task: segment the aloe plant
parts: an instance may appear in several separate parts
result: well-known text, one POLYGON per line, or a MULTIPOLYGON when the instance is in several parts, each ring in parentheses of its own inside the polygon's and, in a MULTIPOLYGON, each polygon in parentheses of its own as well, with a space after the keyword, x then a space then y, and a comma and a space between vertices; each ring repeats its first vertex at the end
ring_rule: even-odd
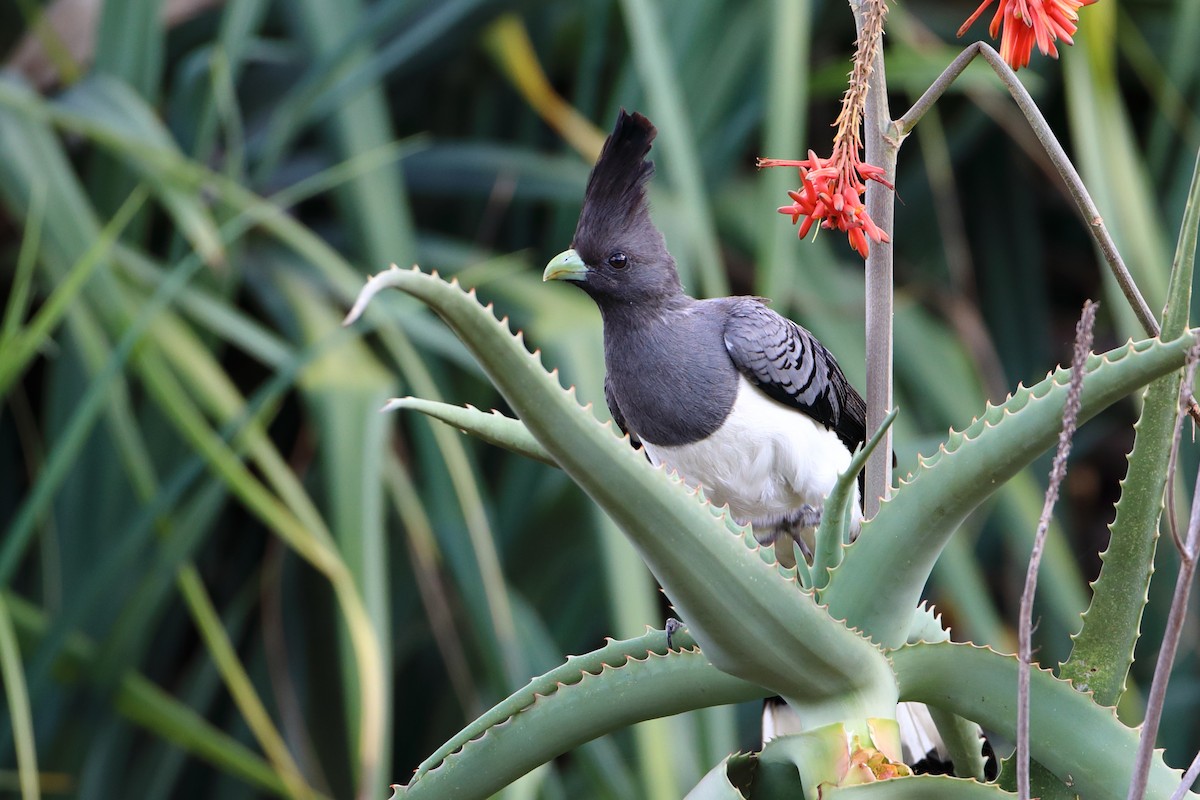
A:
MULTIPOLYGON (((796 794, 800 771, 820 782, 822 761, 883 773, 894 699, 930 702, 963 780, 916 778, 828 790, 828 796, 1000 796, 983 775, 974 720, 1011 738, 1019 670, 1011 657, 953 644, 934 612, 907 607, 921 578, 962 639, 1011 650, 1014 597, 1041 505, 1040 462, 1018 474, 980 454, 996 448, 1018 463, 1053 438, 1039 418, 1061 402, 1063 376, 1034 388, 1012 419, 983 405, 1052 364, 1081 292, 1103 293, 1098 340, 1173 339, 1187 330, 1183 235, 1172 274, 1168 255, 1196 147, 1199 5, 1192 0, 1086 7, 1072 48, 999 81, 978 44, 960 55, 951 16, 893 2, 865 140, 870 163, 896 163, 894 240, 867 265, 835 234, 802 244, 775 209, 796 185, 790 170, 754 171, 749 155, 798 156, 827 142, 856 30, 844 3, 708 0, 686 10, 658 0, 454 0, 95 2, 96 23, 79 26, 72 2, 0 4, 6 67, 0 87, 0 665, 0 794, 163 797, 380 796, 422 764, 412 794, 524 796, 670 797, 796 794), (756 292, 831 344, 855 385, 885 396, 881 354, 894 346, 894 402, 873 405, 913 486, 901 486, 853 548, 823 531, 813 565, 781 574, 749 540, 644 464, 617 460, 651 488, 701 511, 655 505, 662 528, 681 519, 716 542, 669 541, 718 577, 732 604, 687 594, 696 569, 678 554, 654 559, 695 632, 637 634, 662 620, 659 592, 632 539, 578 489, 544 443, 573 429, 534 433, 528 407, 513 418, 463 344, 418 301, 392 293, 373 302, 373 327, 346 331, 336 325, 367 275, 390 261, 438 266, 510 313, 580 399, 600 399, 599 326, 587 302, 540 284, 535 267, 566 244, 602 127, 620 105, 648 113, 662 128, 653 209, 694 293, 756 292), (779 690, 826 725, 811 738, 744 752, 762 693, 779 690), (1072 225, 1070 191, 1021 117, 1033 113, 1070 126, 1070 152, 1096 202, 1072 225), (1085 236, 1099 218, 1112 236, 1096 253, 1128 258, 1146 302, 1129 306, 1124 276, 1081 281, 1095 259, 1085 236), (948 62, 965 68, 936 104, 890 128, 885 102, 918 96, 948 62), (892 308, 873 302, 870 345, 863 332, 863 282, 883 301, 893 253, 900 277, 892 308), (751 663, 739 657, 772 626, 810 631, 812 642, 776 637, 751 663), (721 618, 765 601, 770 614, 742 632, 721 618), (909 560, 910 525, 925 526, 924 505, 940 509, 909 560), (841 744, 845 728, 874 738, 853 757, 841 744), (405 412, 377 417, 373 408, 397 392, 405 412), (999 488, 956 527, 978 495, 976 480, 999 488), (816 651, 811 687, 800 666, 816 651), (945 443, 947 458, 918 467, 945 443)), ((1179 765, 1195 751, 1196 669, 1186 639, 1164 703, 1167 667, 1151 674, 1164 623, 1175 548, 1157 534, 1164 483, 1182 520, 1197 458, 1185 438, 1174 473, 1165 452, 1178 372, 1168 371, 1082 429, 1071 469, 1103 476, 1074 485, 1049 531, 1036 611, 1038 655, 1072 685, 1033 672, 1034 795, 1109 794, 1130 783, 1133 744, 1179 765), (1125 429, 1141 413, 1111 540, 1094 524, 1088 487, 1114 485, 1125 429), (1102 707, 1116 703, 1126 726, 1150 709, 1140 743, 1102 707), (1087 554, 1106 549, 1102 578, 1090 592, 1087 554)), ((1094 408, 1135 382, 1125 358, 1095 365, 1094 408)), ((1156 755, 1147 782, 1158 797, 1170 783, 1156 755)), ((893 193, 875 191, 868 210, 880 222, 893 193)), ((1132 358, 1151 365, 1161 344, 1142 341, 1132 358)), ((617 452, 598 444, 599 471, 617 452)))
MULTIPOLYGON (((509 327, 470 293, 429 273, 394 268, 370 279, 346 321, 356 320, 384 287, 398 288, 430 305, 462 339, 520 419, 408 399, 393 401, 390 407, 422 410, 503 446, 560 466, 622 527, 662 585, 699 649, 667 650, 664 633, 612 645, 536 679, 426 760, 407 787, 405 796, 487 796, 527 770, 584 741, 636 720, 775 692, 785 697, 811 729, 795 744, 770 747, 757 758, 762 770, 774 761, 792 764, 792 792, 799 783, 810 798, 822 783, 843 781, 850 753, 868 748, 896 758, 895 705, 898 699, 919 699, 1001 730, 1015 730, 1014 701, 996 688, 1016 676, 1015 658, 923 640, 907 645, 917 598, 939 553, 965 514, 1050 445, 1057 433, 1067 371, 1061 370, 988 411, 921 465, 848 547, 824 588, 815 591, 728 518, 672 475, 653 467, 559 383, 509 327), (998 698, 985 711, 974 698, 998 698)), ((1136 738, 1109 710, 1040 672, 1036 690, 1043 730, 1032 740, 1035 759, 1091 797, 1121 797, 1132 773, 1132 760, 1116 758, 1093 764, 1093 753, 1128 752, 1136 738), (1087 736, 1067 737, 1058 727, 1086 720, 1087 736), (1058 703, 1068 703, 1069 716, 1041 717, 1058 703)), ((1183 365, 1194 338, 1190 333, 1168 342, 1145 340, 1087 360, 1080 420, 1183 365)), ((1179 775, 1157 761, 1147 796, 1167 797, 1179 783, 1179 775)), ((945 796, 970 796, 965 786, 945 796)), ((730 763, 727 775, 745 770, 730 763)))
MULTIPOLYGON (((692 793, 697 797, 870 796, 964 797, 1006 795, 1001 786, 984 784, 976 722, 1016 737, 1019 753, 1003 765, 1005 783, 1015 770, 1021 798, 1030 796, 1031 765, 1040 792, 1131 798, 1176 796, 1187 788, 1145 745, 1118 720, 1110 707, 1120 692, 1090 693, 1097 674, 1122 688, 1139 632, 1140 602, 1148 586, 1175 422, 1180 369, 1197 345, 1187 326, 1200 178, 1193 183, 1161 328, 1154 319, 1074 171, 1028 94, 996 53, 979 44, 969 47, 905 116, 889 124, 879 47, 886 4, 872 0, 857 5, 858 50, 830 159, 760 159, 760 166, 799 166, 802 186, 786 209, 805 233, 815 221, 844 231, 867 263, 868 417, 879 428, 830 495, 812 559, 786 568, 698 490, 684 491, 678 478, 653 467, 582 409, 509 329, 452 282, 396 267, 369 280, 346 320, 355 321, 382 288, 396 287, 432 306, 470 350, 519 419, 412 398, 393 399, 385 409, 414 409, 565 471, 621 527, 666 592, 696 645, 672 649, 672 634, 613 644, 543 676, 486 714, 426 760, 405 789, 406 796, 485 796, 571 746, 634 721, 677 712, 684 673, 696 707, 777 692, 794 708, 804 732, 771 740, 759 753, 731 755, 710 771, 692 793), (1028 389, 1022 386, 949 438, 889 494, 891 410, 891 196, 896 154, 902 139, 974 57, 981 55, 996 70, 1038 133, 1093 230, 1118 283, 1151 338, 1086 358, 1094 311, 1081 322, 1074 363, 1028 389), (1086 669, 1063 665, 1074 684, 1031 669, 1028 630, 1038 567, 1074 428, 1123 397, 1149 384, 1137 441, 1114 536, 1125 556, 1096 587, 1095 604, 1110 611, 1085 616, 1076 647, 1086 669), (943 550, 971 512, 1057 440, 1059 452, 1027 579, 1020 658, 951 643, 936 617, 913 610, 943 550), (915 698, 931 704, 960 778, 914 777, 900 757, 896 702, 915 698), (866 463, 867 522, 853 544, 843 528, 849 488, 866 463), (866 205, 853 214, 820 201, 833 193, 852 205, 866 191, 866 205), (859 156, 859 113, 879 129, 866 132, 868 163, 859 156), (706 672, 714 679, 705 693, 692 682, 706 672), (1106 619, 1119 607, 1127 624, 1110 626, 1106 619), (681 671, 666 678, 673 658, 681 671)), ((1016 69, 1029 59, 1010 41, 1006 30, 1004 58, 1016 69)))

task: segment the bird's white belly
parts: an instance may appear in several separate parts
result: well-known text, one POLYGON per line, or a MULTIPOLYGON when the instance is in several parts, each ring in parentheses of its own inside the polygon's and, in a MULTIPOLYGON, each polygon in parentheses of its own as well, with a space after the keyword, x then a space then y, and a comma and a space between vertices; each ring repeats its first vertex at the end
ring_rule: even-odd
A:
POLYGON ((726 504, 739 523, 781 519, 805 503, 819 509, 840 473, 848 467, 852 455, 836 434, 808 416, 768 397, 742 376, 732 410, 721 427, 703 441, 677 446, 661 446, 643 441, 643 446, 652 462, 675 470, 689 485, 702 487, 709 500, 718 506, 726 504))

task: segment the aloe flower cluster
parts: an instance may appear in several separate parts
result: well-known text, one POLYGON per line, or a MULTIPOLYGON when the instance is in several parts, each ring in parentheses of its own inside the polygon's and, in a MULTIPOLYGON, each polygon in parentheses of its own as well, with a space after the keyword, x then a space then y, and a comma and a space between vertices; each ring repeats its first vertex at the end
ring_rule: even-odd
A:
MULTIPOLYGON (((1056 39, 1068 45, 1073 44, 1072 37, 1077 30, 1078 8, 1092 4, 1096 0, 999 0, 996 11, 989 26, 989 35, 993 38, 1001 36, 1000 56, 1015 70, 1028 66, 1034 44, 1043 55, 1057 58, 1056 39)), ((965 32, 994 1, 985 0, 958 30, 958 36, 962 36, 965 32)))
MULTIPOLYGON (((848 87, 837 120, 832 155, 826 159, 809 150, 807 160, 758 158, 758 167, 798 167, 801 186, 788 193, 792 203, 776 209, 799 225, 798 236, 805 239, 814 226, 845 232, 851 246, 866 260, 871 242, 889 243, 889 235, 870 218, 863 200, 868 181, 874 180, 892 190, 883 169, 862 161, 860 130, 872 66, 878 53, 884 19, 887 9, 886 0, 874 0, 867 11, 865 24, 858 40, 848 87)), ((1001 36, 1000 56, 1015 70, 1028 65, 1034 45, 1044 55, 1057 58, 1057 41, 1072 45, 1078 19, 1078 9, 1096 0, 984 0, 958 31, 959 37, 995 2, 997 7, 988 29, 991 37, 1001 36)))
POLYGON ((811 149, 806 160, 759 158, 758 167, 790 166, 799 168, 801 181, 798 189, 788 192, 793 204, 778 208, 778 212, 790 216, 794 225, 803 217, 798 233, 800 238, 806 237, 815 222, 821 227, 846 233, 851 246, 865 259, 869 253, 869 240, 877 243, 888 242, 890 237, 870 218, 863 200, 868 180, 874 180, 891 189, 884 170, 863 161, 860 155, 863 149, 860 132, 872 69, 879 50, 887 8, 886 0, 874 0, 869 5, 856 47, 848 87, 842 98, 842 108, 834 124, 837 130, 834 138, 832 154, 829 158, 818 157, 811 149))
POLYGON ((794 225, 803 217, 798 233, 799 238, 806 237, 815 222, 821 227, 845 232, 852 247, 865 259, 869 252, 868 239, 877 242, 889 242, 888 234, 876 225, 868 214, 862 199, 868 180, 875 180, 891 189, 891 184, 884 179, 882 169, 861 161, 856 148, 837 148, 832 158, 821 158, 810 150, 806 160, 758 159, 758 167, 790 166, 799 168, 801 181, 799 189, 787 192, 793 204, 778 208, 779 213, 789 215, 794 225))

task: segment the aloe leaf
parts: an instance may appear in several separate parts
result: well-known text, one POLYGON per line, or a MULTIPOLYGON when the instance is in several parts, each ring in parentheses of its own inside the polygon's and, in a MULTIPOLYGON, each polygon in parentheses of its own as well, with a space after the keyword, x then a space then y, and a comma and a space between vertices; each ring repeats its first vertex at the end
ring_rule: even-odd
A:
MULTIPOLYGON (((1178 371, 1154 381, 1147 389, 1126 474, 1106 550, 1101 554, 1102 568, 1093 586, 1092 602, 1083 616, 1083 627, 1077 635, 1069 659, 1060 667, 1061 676, 1094 693, 1098 702, 1115 705, 1123 692, 1140 630, 1141 619, 1147 601, 1168 473, 1182 376, 1178 371)), ((1200 218, 1200 164, 1198 160, 1185 211, 1168 289, 1168 299, 1161 326, 1164 339, 1179 336, 1186 328, 1190 303, 1197 229, 1200 218)))
POLYGON ((707 773, 704 777, 686 796, 685 800, 744 800, 747 795, 738 788, 750 784, 757 759, 748 754, 734 753, 723 759, 707 773))
POLYGON ((818 590, 823 589, 828 580, 828 570, 836 567, 840 560, 844 545, 849 543, 849 528, 852 515, 851 505, 854 501, 858 475, 865 466, 868 459, 898 415, 900 409, 894 408, 885 417, 879 428, 866 443, 855 452, 849 465, 839 476, 826 499, 820 524, 816 533, 816 545, 812 567, 813 587, 818 590))
POLYGON ((986 758, 983 752, 984 739, 979 726, 973 721, 944 710, 935 706, 927 706, 930 716, 942 739, 955 772, 959 777, 983 780, 986 774, 986 758))
POLYGON ((1016 797, 1015 793, 1008 792, 993 784, 982 783, 977 780, 940 775, 921 775, 882 781, 858 786, 827 789, 822 797, 831 800, 997 800, 1016 797))
MULTIPOLYGON (((1131 777, 1139 734, 1120 722, 1112 708, 1101 706, 1068 682, 1055 678, 1050 671, 1035 669, 1031 673, 1031 747, 1033 757, 1062 780, 1071 782, 1075 791, 1090 800, 1123 800, 1131 777)), ((986 648, 946 642, 903 646, 890 654, 903 699, 924 702, 975 721, 1010 738, 1015 738, 1018 662, 1015 656, 1003 655, 986 648)), ((1181 773, 1166 766, 1158 752, 1152 765, 1146 798, 1167 799, 1180 783, 1181 773)))
MULTIPOLYGON (((589 738, 597 737, 637 720, 675 713, 703 705, 744 701, 765 695, 765 690, 715 670, 684 634, 677 634, 677 652, 666 653, 664 632, 652 631, 641 637, 609 644, 587 655, 569 658, 566 663, 536 679, 464 729, 420 766, 409 788, 419 796, 486 796, 545 759, 550 759, 589 738), (637 691, 639 700, 616 710, 611 692, 637 691), (543 733, 542 728, 560 725, 569 742, 543 733), (626 719, 618 715, 639 711, 626 719)), ((1114 713, 1047 672, 1035 670, 1031 678, 1034 719, 1033 755, 1061 776, 1071 775, 1079 791, 1090 798, 1124 798, 1121 780, 1128 781, 1138 735, 1118 721, 1114 713)), ((1016 725, 1016 658, 970 645, 925 642, 904 646, 890 654, 904 700, 924 702, 1011 736, 1016 725)), ((1179 772, 1166 767, 1159 757, 1153 766, 1150 798, 1166 797, 1178 782, 1179 772)))
POLYGON ((521 421, 504 415, 497 411, 485 412, 470 406, 463 407, 435 401, 412 397, 393 398, 385 404, 381 411, 408 410, 417 411, 477 437, 489 443, 552 466, 559 466, 555 460, 529 431, 521 421))
POLYGON ((346 320, 357 320, 373 296, 386 287, 398 288, 431 305, 465 343, 526 426, 562 467, 627 533, 714 665, 751 682, 769 687, 817 716, 830 712, 836 719, 886 717, 894 714, 894 683, 881 652, 830 616, 799 589, 794 573, 781 569, 744 529, 735 529, 724 514, 687 496, 679 479, 652 465, 575 401, 541 365, 539 356, 528 353, 519 334, 515 336, 471 295, 431 274, 395 268, 371 278, 346 320))
MULTIPOLYGON (((1079 796, 1074 789, 1036 761, 1030 761, 1030 796, 1039 798, 1039 800, 1079 800, 1079 796)), ((1008 790, 1015 791, 1017 786, 1016 763, 1015 752, 1007 758, 1001 759, 996 783, 1008 790)))
POLYGON ((665 632, 655 630, 635 639, 616 641, 583 656, 569 657, 564 664, 537 678, 467 726, 420 765, 405 791, 405 797, 487 797, 533 768, 589 740, 637 722, 713 705, 741 702, 766 695, 763 689, 713 669, 704 655, 681 636, 674 651, 667 652, 665 632), (617 694, 623 701, 612 702, 617 694))
MULTIPOLYGON (((956 774, 960 777, 983 779, 985 775, 986 760, 982 751, 983 741, 980 729, 976 723, 953 714, 935 706, 927 706, 930 715, 942 739, 956 774)), ((908 643, 913 644, 920 642, 937 643, 950 641, 950 630, 944 626, 941 617, 932 607, 922 603, 913 615, 908 635, 908 643)))
POLYGON ((791 778, 798 777, 804 800, 821 800, 830 788, 841 785, 853 785, 867 779, 879 777, 874 767, 883 768, 887 765, 897 765, 897 772, 911 775, 911 771, 898 765, 902 757, 899 726, 895 720, 869 720, 867 725, 853 731, 841 723, 806 729, 800 733, 778 736, 766 743, 759 758, 768 782, 775 783, 763 794, 767 797, 796 797, 796 789, 786 790, 791 778), (867 764, 855 765, 855 757, 866 757, 867 764), (866 766, 865 775, 859 770, 866 766))
MULTIPOLYGON (((514 272, 488 284, 488 291, 518 316, 529 338, 544 346, 544 360, 562 366, 561 381, 577 388, 577 397, 595 402, 594 411, 602 420, 608 413, 603 399, 603 364, 601 335, 592 301, 573 287, 544 284, 540 276, 526 272, 514 272)), ((641 796, 680 797, 699 775, 700 769, 722 758, 735 748, 736 735, 733 708, 711 707, 686 718, 656 720, 636 725, 631 732, 635 745, 637 779, 641 796)), ((638 635, 649 624, 658 626, 662 620, 661 591, 630 540, 597 505, 585 502, 587 509, 580 522, 592 526, 599 561, 589 568, 600 571, 609 617, 609 634, 618 639, 638 635)), ((616 796, 631 796, 628 791, 616 796)))
MULTIPOLYGON (((895 647, 902 643, 908 618, 941 550, 969 512, 1018 471, 1053 444, 1059 432, 1069 370, 1060 369, 1032 388, 1020 387, 1004 404, 989 407, 963 431, 953 432, 937 454, 921 460, 910 481, 904 482, 865 525, 856 543, 849 548, 821 597, 836 617, 849 619, 884 646, 895 647)), ((1146 339, 1088 359, 1079 419, 1082 423, 1133 390, 1181 366, 1195 338, 1189 334, 1170 342, 1146 339)))

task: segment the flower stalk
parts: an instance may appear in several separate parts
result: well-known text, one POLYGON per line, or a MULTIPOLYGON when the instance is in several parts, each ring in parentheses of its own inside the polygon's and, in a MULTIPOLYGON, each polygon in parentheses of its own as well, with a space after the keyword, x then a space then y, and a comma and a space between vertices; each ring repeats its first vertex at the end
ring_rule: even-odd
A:
MULTIPOLYGON (((810 149, 806 160, 759 158, 758 167, 796 167, 800 174, 800 187, 788 193, 792 203, 777 209, 799 225, 798 236, 804 239, 814 226, 845 232, 852 248, 866 261, 867 418, 867 429, 878 429, 892 407, 892 258, 890 248, 869 247, 889 243, 893 216, 893 173, 901 137, 886 140, 884 132, 891 129, 883 70, 882 37, 887 11, 886 0, 862 0, 853 3, 858 33, 849 83, 835 124, 836 132, 830 157, 822 158, 810 149)), ((866 468, 865 511, 868 518, 876 512, 891 486, 890 431, 866 468)))
MULTIPOLYGON (((867 374, 866 397, 866 423, 869 429, 877 429, 893 409, 894 284, 892 247, 876 247, 866 258, 865 291, 865 327, 867 374)), ((870 69, 865 74, 875 90, 865 95, 863 125, 867 162, 878 165, 889 180, 894 177, 898 154, 903 136, 893 136, 882 50, 882 21, 887 8, 881 0, 861 0, 855 11, 860 40, 864 40, 866 31, 875 30, 870 69), (878 27, 871 21, 878 17, 878 27)), ((890 494, 892 483, 892 442, 890 430, 867 462, 864 487, 865 514, 869 519, 877 513, 883 500, 890 494)), ((890 187, 877 182, 868 187, 866 198, 869 214, 883 230, 890 234, 894 229, 894 193, 890 187)))

